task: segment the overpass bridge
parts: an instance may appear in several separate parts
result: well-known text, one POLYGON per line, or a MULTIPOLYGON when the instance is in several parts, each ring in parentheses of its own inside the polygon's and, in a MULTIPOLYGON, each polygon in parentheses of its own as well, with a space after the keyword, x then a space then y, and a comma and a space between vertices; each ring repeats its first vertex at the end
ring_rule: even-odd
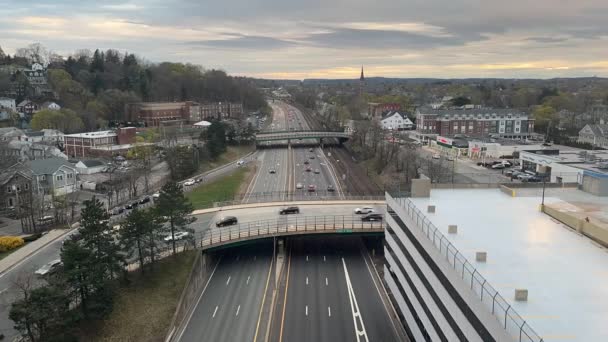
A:
POLYGON ((205 250, 238 243, 242 242, 267 238, 297 235, 328 234, 380 234, 384 233, 385 225, 382 219, 375 221, 362 221, 361 216, 348 215, 304 216, 290 215, 275 219, 241 223, 233 226, 218 228, 212 228, 202 233, 196 242, 198 248, 205 250))
POLYGON ((289 131, 264 131, 260 132, 255 135, 256 143, 276 141, 286 141, 289 143, 293 140, 314 139, 318 139, 321 144, 324 139, 337 139, 340 144, 351 138, 352 134, 344 131, 330 131, 308 130, 291 130, 289 131))

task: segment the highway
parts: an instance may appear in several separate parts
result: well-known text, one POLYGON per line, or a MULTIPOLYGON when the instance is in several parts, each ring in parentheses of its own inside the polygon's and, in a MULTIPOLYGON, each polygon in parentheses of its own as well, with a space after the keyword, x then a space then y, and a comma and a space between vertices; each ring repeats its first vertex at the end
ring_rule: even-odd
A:
POLYGON ((246 341, 254 341, 257 332, 262 333, 262 328, 258 329, 261 307, 265 298, 264 294, 268 282, 272 256, 272 243, 259 243, 249 246, 243 246, 226 251, 205 288, 191 316, 187 318, 189 323, 177 341, 233 341, 237 342, 246 341))
POLYGON ((287 263, 287 280, 284 298, 281 324, 276 325, 279 330, 279 342, 318 341, 398 341, 397 333, 391 322, 388 311, 380 297, 379 290, 372 279, 371 266, 367 264, 363 257, 358 238, 346 236, 338 237, 306 237, 290 239, 290 251, 287 263))

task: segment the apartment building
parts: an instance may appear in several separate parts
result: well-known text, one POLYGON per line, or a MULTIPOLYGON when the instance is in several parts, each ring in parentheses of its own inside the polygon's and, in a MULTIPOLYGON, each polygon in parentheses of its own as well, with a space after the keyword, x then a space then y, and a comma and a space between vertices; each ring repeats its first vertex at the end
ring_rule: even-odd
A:
POLYGON ((155 103, 151 102, 127 104, 125 109, 128 120, 142 122, 149 127, 157 127, 162 124, 166 124, 174 122, 196 122, 209 119, 225 119, 229 118, 234 119, 242 118, 243 114, 243 107, 241 103, 221 102, 202 104, 190 101, 183 102, 175 102, 155 103))
POLYGON ((85 158, 103 155, 110 155, 127 150, 132 147, 136 140, 136 127, 125 127, 112 130, 64 135, 64 145, 65 153, 71 158, 85 158))

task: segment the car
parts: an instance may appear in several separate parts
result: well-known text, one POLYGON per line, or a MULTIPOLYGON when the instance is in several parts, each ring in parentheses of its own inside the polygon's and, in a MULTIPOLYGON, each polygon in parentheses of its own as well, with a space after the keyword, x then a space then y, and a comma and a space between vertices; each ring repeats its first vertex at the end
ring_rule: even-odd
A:
POLYGON ((312 171, 311 167, 306 167, 305 171, 307 172, 311 172, 312 171))
POLYGON ((196 178, 196 183, 204 182, 204 177, 198 177, 200 178, 196 178))
POLYGON ((315 174, 319 174, 320 172, 320 170, 319 169, 315 169, 314 172, 315 174))
POLYGON ((111 213, 111 215, 119 215, 123 213, 125 209, 122 207, 118 207, 120 208, 114 208, 111 213))
POLYGON ((237 163, 237 166, 241 166, 244 165, 244 161, 243 160, 239 160, 237 163))
POLYGON ((160 194, 158 191, 156 194, 155 192, 152 196, 153 200, 156 201, 160 198, 160 194))
POLYGON ((504 160, 500 163, 506 167, 511 167, 513 164, 510 162, 506 160, 504 160))
POLYGON ((381 214, 377 213, 370 213, 366 215, 362 217, 361 216, 361 221, 369 222, 376 221, 382 221, 383 218, 381 214))
POLYGON ((509 177, 513 176, 514 172, 514 170, 508 170, 504 172, 505 177, 506 176, 510 176, 509 177))
POLYGON ((310 147, 309 152, 313 152, 313 148, 311 148, 310 147))
POLYGON ((274 169, 270 169, 269 172, 271 174, 276 174, 276 170, 274 169))
POLYGON ((195 184, 196 183, 194 179, 190 179, 184 182, 185 187, 186 186, 191 186, 195 184))
POLYGON ((148 196, 144 197, 139 201, 139 204, 143 204, 147 203, 151 201, 151 198, 148 196))
POLYGON ((315 192, 316 190, 316 186, 312 184, 308 186, 308 192, 315 192))
POLYGON ((281 209, 279 212, 280 215, 293 214, 299 214, 300 212, 299 208, 296 206, 289 206, 291 207, 286 207, 281 209))
POLYGON ((365 214, 374 213, 375 211, 376 210, 372 207, 362 207, 360 208, 356 208, 354 211, 355 214, 365 214))
POLYGON ((302 183, 297 183, 296 185, 296 189, 303 189, 303 187, 302 183))
POLYGON ((237 218, 233 216, 227 216, 222 218, 216 222, 216 227, 221 227, 225 226, 236 225, 238 222, 237 218))
POLYGON ((306 159, 304 162, 305 165, 308 165, 309 163, 308 159, 307 161, 306 159))
POLYGON ((490 167, 493 169, 504 169, 505 167, 505 165, 501 163, 497 164, 495 164, 490 167))
POLYGON ((526 173, 522 173, 518 175, 515 177, 523 182, 529 181, 527 180, 535 176, 533 176, 526 173))
POLYGON ((334 192, 335 190, 333 186, 334 185, 328 185, 327 187, 327 191, 330 192, 334 192))
POLYGON ((126 210, 130 210, 134 208, 133 204, 132 203, 125 206, 125 208, 126 210))
POLYGON ((532 176, 527 179, 527 182, 541 182, 542 180, 542 178, 538 176, 532 176))
POLYGON ((442 157, 438 154, 435 154, 431 157, 434 159, 439 159, 442 157))
POLYGON ((315 159, 315 157, 316 156, 312 155, 308 158, 313 159, 315 159))
POLYGON ((170 235, 164 238, 165 243, 166 242, 170 242, 175 240, 176 241, 181 240, 188 237, 190 234, 189 232, 181 231, 178 232, 176 232, 172 235, 174 236, 170 235))
POLYGON ((56 259, 44 265, 33 273, 40 276, 45 276, 53 273, 57 271, 58 269, 62 264, 62 263, 60 259, 56 259))
POLYGON ((454 157, 450 155, 450 156, 447 157, 447 160, 449 161, 453 161, 456 159, 454 157))
POLYGON ((38 224, 43 225, 45 225, 50 224, 54 222, 54 217, 49 215, 47 215, 38 219, 38 224))

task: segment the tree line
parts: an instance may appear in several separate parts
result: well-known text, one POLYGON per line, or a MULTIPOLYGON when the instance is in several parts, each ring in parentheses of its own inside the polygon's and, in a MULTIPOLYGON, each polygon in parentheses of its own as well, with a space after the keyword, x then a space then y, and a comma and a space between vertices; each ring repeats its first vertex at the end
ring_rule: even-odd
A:
POLYGON ((113 299, 116 288, 120 282, 128 282, 129 276, 125 268, 129 264, 139 263, 139 272, 145 272, 153 267, 160 257, 160 253, 166 246, 165 237, 171 237, 169 247, 174 255, 178 252, 175 235, 179 231, 189 232, 190 243, 193 243, 192 232, 188 227, 196 218, 189 216, 193 209, 191 204, 184 196, 180 185, 170 181, 162 189, 156 205, 148 210, 134 209, 120 225, 120 229, 115 229, 109 225, 109 215, 100 201, 94 198, 85 202, 79 229, 64 241, 60 254, 62 265, 60 269, 48 277, 45 285, 34 287, 30 277, 18 283, 23 297, 12 303, 9 316, 14 321, 15 327, 25 339, 32 342, 45 341, 76 341, 77 325, 84 321, 103 319, 112 311, 113 299))

